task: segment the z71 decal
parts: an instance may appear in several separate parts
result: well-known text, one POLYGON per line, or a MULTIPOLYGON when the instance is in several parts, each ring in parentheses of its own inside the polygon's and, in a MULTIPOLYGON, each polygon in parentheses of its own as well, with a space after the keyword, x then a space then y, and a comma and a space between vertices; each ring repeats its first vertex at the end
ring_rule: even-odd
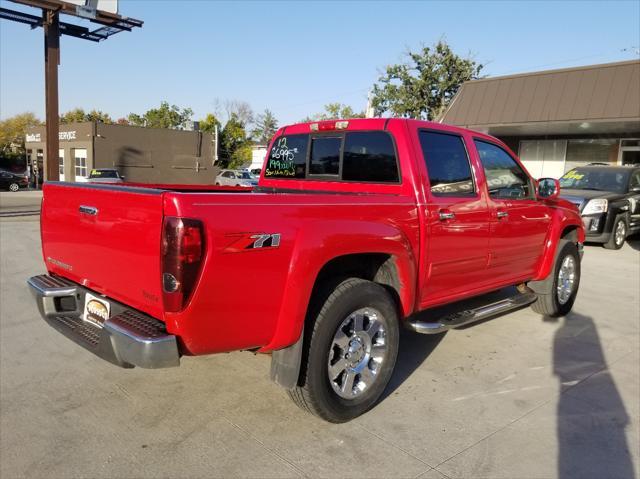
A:
POLYGON ((225 252, 237 252, 260 249, 270 249, 279 247, 281 237, 280 233, 271 234, 257 233, 249 233, 247 234, 238 235, 234 241, 232 241, 230 245, 225 248, 225 252))

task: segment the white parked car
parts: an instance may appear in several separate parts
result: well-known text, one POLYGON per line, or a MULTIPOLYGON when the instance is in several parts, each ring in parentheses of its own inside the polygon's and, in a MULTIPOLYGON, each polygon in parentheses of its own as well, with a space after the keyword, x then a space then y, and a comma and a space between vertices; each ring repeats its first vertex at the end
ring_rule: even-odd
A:
POLYGON ((215 184, 222 186, 232 186, 253 187, 257 186, 258 182, 256 178, 247 171, 231 170, 222 170, 220 174, 216 177, 215 184))

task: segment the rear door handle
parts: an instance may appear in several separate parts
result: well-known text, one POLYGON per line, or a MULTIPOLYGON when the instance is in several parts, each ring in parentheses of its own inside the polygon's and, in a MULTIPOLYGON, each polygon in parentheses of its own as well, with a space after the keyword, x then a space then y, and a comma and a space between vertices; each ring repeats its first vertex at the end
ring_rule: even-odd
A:
POLYGON ((501 210, 497 211, 496 215, 498 219, 505 218, 507 218, 509 215, 510 214, 506 211, 499 211, 501 210))
POLYGON ((452 212, 445 210, 440 210, 439 213, 439 217, 440 221, 443 221, 455 219, 455 214, 452 212))

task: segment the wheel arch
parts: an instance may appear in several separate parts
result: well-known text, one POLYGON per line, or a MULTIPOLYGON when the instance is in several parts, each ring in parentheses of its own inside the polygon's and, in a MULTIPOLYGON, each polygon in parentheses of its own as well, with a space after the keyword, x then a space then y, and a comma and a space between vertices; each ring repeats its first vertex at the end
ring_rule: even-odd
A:
POLYGON ((368 280, 381 285, 387 289, 395 301, 399 317, 403 318, 412 311, 415 301, 415 263, 408 257, 403 258, 391 252, 360 252, 339 255, 324 262, 315 276, 304 312, 302 325, 291 324, 288 332, 297 338, 294 343, 281 349, 269 345, 262 350, 272 350, 271 379, 281 386, 290 389, 297 386, 304 343, 304 332, 320 304, 330 293, 332 285, 337 285, 341 280, 352 277, 368 280))
POLYGON ((576 215, 568 215, 563 210, 558 209, 552 220, 550 228, 545 241, 544 252, 539 265, 538 272, 533 279, 534 281, 542 280, 548 276, 552 270, 556 252, 560 240, 566 239, 579 244, 584 242, 585 238, 584 227, 580 217, 576 215))

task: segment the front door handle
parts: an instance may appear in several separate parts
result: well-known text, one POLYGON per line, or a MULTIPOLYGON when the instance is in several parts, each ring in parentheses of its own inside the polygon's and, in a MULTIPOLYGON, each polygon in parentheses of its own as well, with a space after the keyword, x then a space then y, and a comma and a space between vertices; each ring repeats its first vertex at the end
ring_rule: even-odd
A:
POLYGON ((439 217, 440 221, 445 221, 455 219, 455 214, 452 212, 445 210, 440 210, 439 213, 439 217))
POLYGON ((496 215, 498 219, 505 218, 507 218, 509 215, 510 214, 506 211, 498 210, 500 211, 497 211, 496 215))

